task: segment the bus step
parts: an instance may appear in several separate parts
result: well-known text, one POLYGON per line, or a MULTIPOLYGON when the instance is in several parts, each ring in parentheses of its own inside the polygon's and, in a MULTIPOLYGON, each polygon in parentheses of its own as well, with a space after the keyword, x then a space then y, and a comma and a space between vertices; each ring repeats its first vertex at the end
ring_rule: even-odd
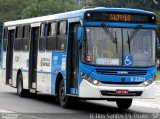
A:
POLYGON ((12 85, 12 79, 9 79, 9 84, 12 85))
POLYGON ((30 89, 30 93, 36 93, 36 90, 34 89, 30 89))
POLYGON ((34 82, 32 82, 32 88, 36 88, 36 83, 34 82))

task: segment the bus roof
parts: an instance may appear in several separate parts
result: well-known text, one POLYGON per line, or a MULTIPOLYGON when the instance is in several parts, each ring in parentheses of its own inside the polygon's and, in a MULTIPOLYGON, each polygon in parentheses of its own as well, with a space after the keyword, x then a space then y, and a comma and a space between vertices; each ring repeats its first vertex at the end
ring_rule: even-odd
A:
POLYGON ((135 13, 150 14, 155 15, 155 13, 147 11, 137 9, 121 8, 110 8, 100 7, 96 7, 94 8, 90 8, 84 9, 68 12, 56 14, 44 16, 32 18, 25 19, 12 21, 6 22, 4 24, 5 27, 10 26, 20 25, 25 24, 37 23, 45 21, 49 21, 62 19, 73 18, 77 17, 81 17, 83 18, 85 12, 88 11, 101 11, 116 12, 120 12, 135 13))

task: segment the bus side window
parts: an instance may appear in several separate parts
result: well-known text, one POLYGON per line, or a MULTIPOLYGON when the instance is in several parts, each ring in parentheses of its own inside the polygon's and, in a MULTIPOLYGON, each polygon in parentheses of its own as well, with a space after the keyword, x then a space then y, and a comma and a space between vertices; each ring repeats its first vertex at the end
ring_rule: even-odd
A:
POLYGON ((22 47, 22 51, 29 51, 29 45, 30 41, 29 43, 30 35, 30 26, 23 26, 23 34, 22 47))
POLYGON ((39 51, 41 52, 45 52, 46 46, 46 36, 47 36, 45 32, 47 31, 47 24, 43 23, 42 25, 41 23, 41 28, 40 32, 41 30, 39 41, 39 51))
POLYGON ((3 36, 4 34, 3 39, 4 39, 3 42, 3 50, 6 51, 7 47, 7 40, 8 32, 7 28, 4 29, 4 33, 3 36))
POLYGON ((21 26, 20 26, 16 28, 16 33, 15 38, 22 38, 23 31, 23 27, 21 26))
POLYGON ((52 51, 56 49, 56 42, 57 28, 57 22, 52 22, 54 23, 48 23, 48 36, 46 40, 46 45, 47 43, 46 47, 47 52, 48 51, 52 51))
POLYGON ((20 26, 16 28, 16 31, 14 45, 14 50, 16 51, 20 51, 22 46, 22 36, 23 32, 22 34, 23 30, 23 28, 24 27, 20 26))
POLYGON ((65 50, 66 45, 66 41, 67 27, 67 22, 65 21, 61 21, 59 24, 59 28, 58 32, 59 30, 57 40, 57 45, 56 49, 61 51, 65 50))

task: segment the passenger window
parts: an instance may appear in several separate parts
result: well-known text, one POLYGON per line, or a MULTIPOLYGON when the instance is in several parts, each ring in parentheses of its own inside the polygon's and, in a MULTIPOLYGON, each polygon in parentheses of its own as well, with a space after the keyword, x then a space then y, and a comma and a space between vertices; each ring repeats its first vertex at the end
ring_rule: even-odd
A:
POLYGON ((56 49, 56 39, 57 35, 56 37, 57 33, 57 22, 52 22, 54 23, 49 23, 48 26, 48 35, 49 35, 46 40, 46 50, 48 51, 52 51, 56 49))
POLYGON ((30 26, 24 26, 23 29, 23 38, 29 38, 30 36, 30 26))
POLYGON ((39 38, 39 51, 44 52, 45 52, 46 46, 46 38, 39 38))
POLYGON ((22 38, 22 33, 23 35, 22 31, 23 33, 23 27, 17 27, 16 29, 16 33, 15 38, 22 38))
POLYGON ((23 31, 23 27, 21 26, 17 27, 16 26, 16 31, 14 45, 14 50, 16 51, 20 51, 22 47, 22 39, 23 31))
POLYGON ((29 43, 29 38, 24 38, 23 41, 22 46, 22 50, 25 51, 29 51, 29 45, 30 41, 29 43))
POLYGON ((14 45, 14 50, 16 51, 20 51, 22 46, 22 39, 17 38, 16 40, 15 38, 14 45))
POLYGON ((23 29, 23 36, 22 47, 22 51, 29 51, 30 35, 30 26, 24 26, 23 29))
POLYGON ((51 51, 52 51, 56 49, 56 42, 57 28, 57 22, 51 22, 49 23, 43 23, 41 26, 41 37, 39 39, 39 51, 44 52, 46 51, 44 50, 51 51))
POLYGON ((57 43, 56 50, 61 51, 65 50, 66 46, 66 40, 67 26, 67 22, 65 21, 61 21, 59 24, 59 33, 57 39, 57 43))
POLYGON ((41 35, 39 36, 44 37, 44 32, 45 24, 41 24, 41 35))
POLYGON ((52 51, 56 49, 56 37, 49 37, 47 38, 46 49, 48 51, 52 51))
POLYGON ((40 35, 41 33, 39 40, 39 51, 44 52, 45 52, 46 46, 46 40, 47 32, 46 34, 47 30, 47 24, 43 23, 42 25, 41 23, 41 31, 40 35))
POLYGON ((57 23, 55 22, 56 23, 51 23, 51 32, 50 36, 56 36, 57 34, 57 23))
POLYGON ((60 35, 66 35, 67 27, 67 22, 66 21, 62 21, 61 23, 60 21, 59 34, 60 35))
POLYGON ((41 38, 44 37, 48 36, 48 24, 47 23, 43 24, 45 23, 41 24, 41 36, 40 34, 41 38))

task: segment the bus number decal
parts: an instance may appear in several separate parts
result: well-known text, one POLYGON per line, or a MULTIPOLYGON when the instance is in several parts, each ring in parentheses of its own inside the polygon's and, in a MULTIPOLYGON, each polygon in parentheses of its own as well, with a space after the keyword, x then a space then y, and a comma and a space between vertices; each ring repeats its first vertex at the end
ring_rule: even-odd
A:
POLYGON ((145 77, 131 77, 131 81, 134 82, 141 82, 145 81, 145 77))

